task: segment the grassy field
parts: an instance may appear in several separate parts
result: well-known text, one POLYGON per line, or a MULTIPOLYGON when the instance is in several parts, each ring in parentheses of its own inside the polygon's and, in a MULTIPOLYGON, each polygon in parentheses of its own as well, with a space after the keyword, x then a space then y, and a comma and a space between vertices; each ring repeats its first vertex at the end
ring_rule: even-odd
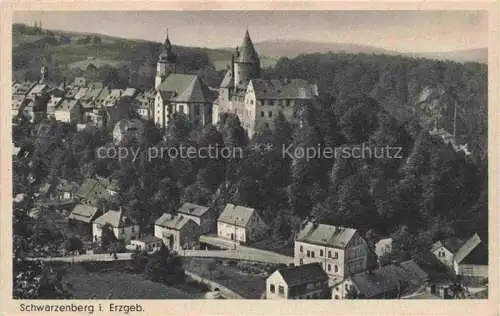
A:
POLYGON ((147 280, 143 275, 111 270, 96 271, 80 264, 66 264, 58 267, 64 273, 63 280, 64 283, 69 283, 70 292, 74 295, 74 299, 192 299, 201 298, 203 294, 188 293, 174 287, 164 285, 147 280))
POLYGON ((273 267, 260 264, 203 258, 184 258, 184 266, 186 270, 218 283, 228 288, 246 298, 251 299, 259 299, 266 288, 266 279, 270 271, 275 269, 273 267))

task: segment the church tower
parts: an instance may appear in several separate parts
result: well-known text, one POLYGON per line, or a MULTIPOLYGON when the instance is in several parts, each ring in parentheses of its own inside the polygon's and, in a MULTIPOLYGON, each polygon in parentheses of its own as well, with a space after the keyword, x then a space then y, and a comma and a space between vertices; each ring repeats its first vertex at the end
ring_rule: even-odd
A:
POLYGON ((157 71, 155 79, 155 89, 158 89, 162 81, 171 73, 175 73, 176 69, 176 63, 177 59, 176 55, 172 51, 172 46, 169 39, 168 32, 168 28, 166 38, 166 39, 162 47, 162 51, 159 57, 157 64, 157 71))
POLYGON ((38 82, 42 83, 45 83, 47 81, 48 75, 48 71, 47 67, 43 65, 41 68, 40 73, 40 81, 38 82))
POLYGON ((249 80, 260 77, 260 60, 251 40, 248 30, 247 30, 241 45, 239 48, 237 46, 234 56, 234 62, 233 66, 234 76, 234 86, 237 88, 245 88, 249 81, 249 80))

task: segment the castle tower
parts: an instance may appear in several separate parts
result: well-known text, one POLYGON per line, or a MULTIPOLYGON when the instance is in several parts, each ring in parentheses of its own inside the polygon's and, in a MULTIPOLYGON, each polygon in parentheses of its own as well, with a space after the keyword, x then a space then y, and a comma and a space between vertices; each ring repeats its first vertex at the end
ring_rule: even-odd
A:
POLYGON ((252 79, 260 77, 260 60, 258 55, 254 47, 248 32, 247 30, 239 50, 237 46, 234 57, 234 86, 237 88, 242 88, 246 87, 247 83, 252 79))
POLYGON ((163 80, 171 73, 175 73, 176 69, 176 63, 177 59, 176 55, 172 51, 172 46, 169 39, 168 32, 168 28, 167 31, 166 39, 163 45, 161 55, 160 53, 159 59, 157 63, 157 71, 155 79, 155 89, 157 89, 163 80))

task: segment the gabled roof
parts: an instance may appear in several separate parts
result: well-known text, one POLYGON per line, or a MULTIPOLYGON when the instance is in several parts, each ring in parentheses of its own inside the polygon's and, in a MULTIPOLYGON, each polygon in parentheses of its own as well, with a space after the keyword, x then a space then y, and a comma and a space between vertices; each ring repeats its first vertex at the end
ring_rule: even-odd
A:
POLYGON ((455 256, 455 258, 456 262, 460 264, 481 242, 481 240, 478 234, 476 233, 463 244, 457 252, 455 256))
POLYGON ((328 276, 319 263, 315 262, 316 263, 311 263, 297 266, 278 269, 277 271, 283 278, 289 287, 292 286, 300 285, 319 281, 324 282, 328 281, 328 276))
POLYGON ((433 252, 441 247, 443 247, 450 251, 452 254, 456 254, 456 253, 461 247, 464 243, 464 241, 460 239, 456 238, 449 238, 444 241, 438 241, 434 243, 431 247, 431 252, 433 252))
POLYGON ((108 199, 109 195, 107 191, 105 190, 106 188, 103 183, 95 179, 86 179, 82 184, 79 189, 77 193, 77 196, 87 199, 91 199, 100 198, 108 199), (102 188, 103 195, 101 196, 96 197, 95 194, 96 190, 98 190, 100 185, 102 188))
POLYGON ((79 101, 78 100, 68 99, 64 99, 55 110, 58 111, 67 111, 71 110, 77 105, 79 101))
POLYGON ((481 243, 474 248, 469 254, 464 257, 460 263, 461 264, 482 265, 488 265, 488 255, 489 257, 487 243, 481 241, 481 243))
POLYGON ((259 57, 256 51, 252 42, 249 34, 247 29, 242 42, 239 48, 239 54, 236 59, 237 62, 244 63, 258 63, 260 62, 259 57))
POLYGON ((242 227, 246 227, 254 213, 256 212, 255 209, 242 206, 238 206, 231 204, 227 204, 223 211, 219 216, 218 221, 233 225, 242 227))
POLYGON ((392 264, 382 267, 372 272, 367 271, 353 275, 350 277, 353 283, 364 298, 374 298, 384 296, 388 298, 395 298, 398 294, 403 295, 408 295, 418 290, 428 279, 428 275, 414 262, 410 260, 397 265, 392 264))
POLYGON ((357 231, 358 230, 350 228, 342 227, 338 227, 330 225, 322 224, 315 224, 314 222, 308 221, 305 225, 299 232, 297 235, 297 241, 332 247, 341 248, 345 248, 357 231))
POLYGON ((195 222, 188 218, 180 214, 178 214, 174 216, 173 215, 168 213, 164 213, 160 218, 156 220, 155 225, 175 230, 182 230, 184 226, 190 222, 190 221, 197 225, 195 222))
POLYGON ((211 103, 214 98, 214 94, 202 80, 197 75, 181 74, 174 73, 169 75, 159 86, 158 90, 164 100, 164 101, 187 102, 192 102, 211 103))
POLYGON ((69 219, 80 221, 87 223, 90 223, 99 210, 97 209, 99 208, 88 205, 81 204, 77 204, 74 208, 70 214, 68 218, 69 219))
POLYGON ((318 95, 318 89, 316 84, 309 84, 306 80, 300 79, 292 79, 280 80, 274 79, 270 80, 262 79, 251 79, 250 81, 257 99, 311 99, 318 95))
POLYGON ((204 214, 208 212, 210 208, 208 207, 186 202, 178 209, 178 213, 179 213, 200 217, 204 215, 204 214))
POLYGON ((107 224, 111 226, 116 228, 121 227, 130 226, 134 224, 132 220, 126 216, 122 214, 121 210, 117 211, 111 210, 105 213, 94 221, 94 224, 98 224, 103 226, 107 224))
POLYGON ((179 94, 173 98, 173 101, 180 102, 191 102, 210 103, 213 101, 214 97, 213 93, 209 89, 202 81, 198 76, 195 76, 191 82, 186 88, 186 89, 179 94))

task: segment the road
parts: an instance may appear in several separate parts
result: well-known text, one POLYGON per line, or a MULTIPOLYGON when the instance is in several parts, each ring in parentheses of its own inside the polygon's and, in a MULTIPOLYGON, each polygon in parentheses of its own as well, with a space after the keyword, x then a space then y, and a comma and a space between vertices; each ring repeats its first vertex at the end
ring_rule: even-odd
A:
MULTIPOLYGON (((181 256, 194 257, 221 258, 239 260, 244 260, 278 264, 289 264, 293 262, 293 258, 275 253, 246 247, 240 247, 234 250, 187 250, 177 253, 181 256)), ((76 256, 54 257, 26 258, 29 260, 37 260, 49 262, 66 262, 73 263, 93 261, 103 261, 126 260, 130 260, 132 253, 117 253, 117 259, 108 253, 103 254, 85 254, 76 256)))

